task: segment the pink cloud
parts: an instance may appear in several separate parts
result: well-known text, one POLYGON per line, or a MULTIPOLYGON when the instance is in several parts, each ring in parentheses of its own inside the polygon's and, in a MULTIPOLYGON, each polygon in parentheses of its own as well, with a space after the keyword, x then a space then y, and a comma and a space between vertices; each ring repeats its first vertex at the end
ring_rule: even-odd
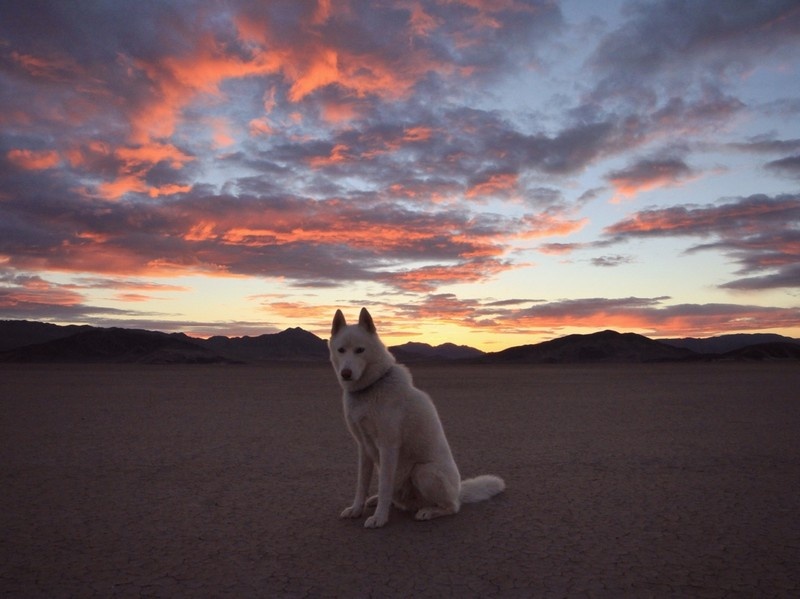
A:
POLYGON ((607 178, 616 191, 611 201, 615 203, 631 199, 640 193, 663 187, 669 187, 684 184, 697 175, 681 160, 673 159, 661 159, 659 160, 641 160, 627 168, 610 173, 607 178))
POLYGON ((12 149, 7 152, 6 156, 8 160, 16 166, 28 170, 46 170, 58 166, 61 161, 61 158, 58 152, 54 150, 45 150, 37 151, 26 149, 12 149))

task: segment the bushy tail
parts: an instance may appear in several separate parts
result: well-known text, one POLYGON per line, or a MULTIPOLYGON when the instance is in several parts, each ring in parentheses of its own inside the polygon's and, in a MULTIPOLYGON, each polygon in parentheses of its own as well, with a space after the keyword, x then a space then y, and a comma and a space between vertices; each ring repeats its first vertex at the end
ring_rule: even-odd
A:
POLYGON ((501 492, 505 489, 505 483, 502 478, 492 475, 481 475, 479 476, 461 481, 459 498, 462 503, 473 503, 483 501, 501 492))

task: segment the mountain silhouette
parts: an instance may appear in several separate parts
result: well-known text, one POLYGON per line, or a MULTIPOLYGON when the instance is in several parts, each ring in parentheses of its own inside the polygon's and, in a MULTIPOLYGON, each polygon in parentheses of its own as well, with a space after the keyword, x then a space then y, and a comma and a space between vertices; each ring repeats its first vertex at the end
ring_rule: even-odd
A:
POLYGON ((142 330, 115 328, 92 328, 46 342, 26 346, 0 353, 0 361, 11 362, 57 362, 166 363, 214 363, 231 361, 195 343, 183 334, 169 334, 142 330))
POLYGON ((61 338, 70 336, 78 332, 90 330, 94 327, 74 325, 62 326, 53 324, 22 320, 18 321, 11 321, 5 320, 0 322, 0 352, 21 347, 50 341, 61 338))
POLYGON ((195 340, 201 345, 215 352, 232 359, 248 361, 273 360, 323 361, 328 359, 328 349, 326 341, 309 332, 299 328, 290 328, 279 333, 273 334, 266 334, 254 337, 247 336, 230 338, 223 336, 217 336, 204 340, 195 340))
POLYGON ((761 362, 784 361, 796 361, 800 360, 800 344, 788 342, 773 342, 771 343, 762 343, 741 347, 735 350, 717 356, 716 361, 756 361, 761 362))
POLYGON ((432 360, 461 360, 481 357, 485 353, 469 346, 447 343, 436 346, 431 346, 430 344, 417 342, 410 342, 403 344, 389 347, 390 352, 401 362, 414 362, 432 360))
MULTIPOLYGON (((26 321, 0 321, 0 362, 39 362, 186 363, 295 362, 325 363, 328 359, 327 341, 300 327, 253 337, 235 337, 217 336, 206 339, 191 338, 182 333, 171 334, 136 329, 65 326, 26 321)), ((542 343, 516 346, 498 352, 484 353, 474 348, 447 343, 437 346, 416 342, 389 347, 400 362, 476 363, 491 364, 628 363, 679 361, 779 361, 800 360, 800 340, 768 334, 727 335, 705 339, 655 340, 636 334, 608 330, 595 333, 570 335, 542 343)))
POLYGON ((753 333, 751 334, 729 334, 705 338, 683 338, 659 339, 660 342, 677 347, 686 348, 701 354, 722 354, 757 344, 774 343, 790 343, 800 345, 800 340, 772 333, 753 333))
POLYGON ((486 355, 477 361, 489 363, 594 363, 680 361, 691 357, 695 353, 687 349, 676 348, 634 333, 620 333, 610 330, 590 334, 575 334, 537 344, 519 346, 486 355))

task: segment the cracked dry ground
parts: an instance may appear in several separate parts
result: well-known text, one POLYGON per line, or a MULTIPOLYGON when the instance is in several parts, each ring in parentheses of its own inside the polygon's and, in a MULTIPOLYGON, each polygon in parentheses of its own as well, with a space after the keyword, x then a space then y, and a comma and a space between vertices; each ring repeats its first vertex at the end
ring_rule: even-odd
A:
POLYGON ((355 447, 342 424, 339 389, 328 366, 0 366, 0 594, 4 597, 610 597, 791 597, 800 594, 800 369, 792 365, 698 365, 503 367, 411 367, 418 385, 433 395, 463 476, 494 472, 506 479, 508 491, 487 502, 465 506, 457 516, 424 523, 394 511, 386 528, 366 531, 360 522, 336 518, 350 500, 355 481, 355 447))

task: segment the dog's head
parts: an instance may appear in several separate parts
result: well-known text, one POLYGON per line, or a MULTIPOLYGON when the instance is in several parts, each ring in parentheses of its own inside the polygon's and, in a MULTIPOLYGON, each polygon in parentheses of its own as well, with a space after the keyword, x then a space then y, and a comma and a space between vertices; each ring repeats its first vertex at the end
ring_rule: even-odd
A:
POLYGON ((394 362, 394 359, 379 339, 374 322, 366 308, 361 309, 358 325, 348 325, 341 310, 336 311, 333 321, 329 343, 330 359, 342 387, 348 391, 354 391, 368 387, 387 371, 394 362))

